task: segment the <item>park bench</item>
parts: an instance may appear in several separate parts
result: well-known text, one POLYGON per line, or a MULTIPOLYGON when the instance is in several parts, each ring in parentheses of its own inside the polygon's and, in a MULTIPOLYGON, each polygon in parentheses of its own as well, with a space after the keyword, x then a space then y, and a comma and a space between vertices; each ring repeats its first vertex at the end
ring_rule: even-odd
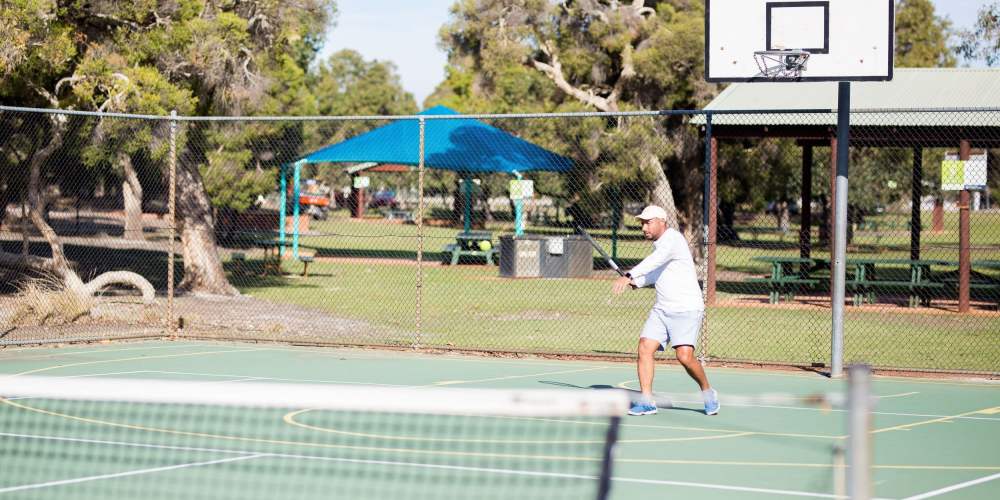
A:
POLYGON ((303 264, 303 268, 302 277, 308 277, 308 267, 310 263, 314 261, 314 256, 310 255, 299 255, 299 259, 303 264))

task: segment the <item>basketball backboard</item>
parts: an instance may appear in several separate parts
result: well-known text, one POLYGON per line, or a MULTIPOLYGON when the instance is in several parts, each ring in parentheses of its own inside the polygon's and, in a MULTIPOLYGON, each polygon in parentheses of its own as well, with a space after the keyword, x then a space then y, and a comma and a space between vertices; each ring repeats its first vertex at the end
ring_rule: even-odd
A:
POLYGON ((706 80, 714 82, 778 81, 856 81, 891 80, 893 71, 894 33, 894 0, 706 0, 705 51, 706 80))

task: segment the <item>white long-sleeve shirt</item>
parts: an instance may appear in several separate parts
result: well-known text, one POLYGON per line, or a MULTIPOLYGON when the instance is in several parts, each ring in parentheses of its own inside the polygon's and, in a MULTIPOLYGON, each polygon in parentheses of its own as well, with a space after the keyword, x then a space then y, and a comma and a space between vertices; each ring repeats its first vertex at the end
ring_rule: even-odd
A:
POLYGON ((694 262, 685 238, 681 233, 670 227, 654 242, 654 251, 628 272, 637 288, 654 284, 656 291, 656 301, 653 307, 668 312, 704 311, 702 292, 699 286, 694 262))

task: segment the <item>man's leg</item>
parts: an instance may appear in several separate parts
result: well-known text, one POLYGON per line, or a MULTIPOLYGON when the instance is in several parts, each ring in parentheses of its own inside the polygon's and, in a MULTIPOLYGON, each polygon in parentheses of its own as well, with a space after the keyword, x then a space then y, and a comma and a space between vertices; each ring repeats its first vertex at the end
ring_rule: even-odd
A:
POLYGON ((641 337, 639 343, 637 351, 637 369, 640 382, 641 396, 638 400, 633 402, 628 413, 633 416, 654 414, 658 411, 652 395, 652 386, 655 366, 654 355, 661 344, 655 340, 649 338, 641 337))
POLYGON ((641 392, 643 397, 647 400, 652 401, 653 384, 655 365, 655 354, 662 344, 650 338, 643 337, 639 339, 637 362, 637 369, 641 392))
POLYGON ((693 346, 687 345, 680 345, 675 347, 675 353, 679 362, 680 362, 687 372, 699 385, 705 405, 705 413, 708 415, 716 415, 719 411, 720 407, 716 391, 710 386, 701 363, 695 358, 693 346))
POLYGON ((675 353, 678 360, 685 369, 691 378, 697 382, 702 391, 710 389, 707 377, 701 364, 694 356, 694 350, 693 346, 687 345, 680 345, 675 348, 675 353))

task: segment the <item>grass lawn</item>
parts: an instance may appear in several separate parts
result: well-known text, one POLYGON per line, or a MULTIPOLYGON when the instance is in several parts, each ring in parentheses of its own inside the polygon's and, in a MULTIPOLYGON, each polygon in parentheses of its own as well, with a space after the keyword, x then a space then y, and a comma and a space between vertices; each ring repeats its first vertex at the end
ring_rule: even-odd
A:
MULTIPOLYGON (((451 267, 433 266, 425 267, 421 337, 416 336, 416 266, 364 261, 317 261, 310 265, 308 278, 297 277, 268 282, 232 280, 244 292, 261 299, 292 303, 367 322, 379 328, 382 342, 466 348, 579 353, 631 353, 653 297, 653 290, 646 289, 612 297, 609 279, 500 279, 496 267, 477 265, 451 267)), ((961 315, 949 313, 920 314, 894 310, 866 311, 849 308, 845 321, 847 361, 866 361, 877 366, 997 371, 1000 364, 1000 314, 961 315)), ((745 360, 805 363, 829 362, 830 310, 777 307, 713 307, 708 311, 707 349, 710 357, 745 360)), ((404 253, 414 237, 395 236, 377 239, 380 243, 397 242, 404 253)), ((300 273, 300 263, 285 262, 285 272, 300 273)), ((454 230, 434 230, 438 234, 454 236, 454 230)))

